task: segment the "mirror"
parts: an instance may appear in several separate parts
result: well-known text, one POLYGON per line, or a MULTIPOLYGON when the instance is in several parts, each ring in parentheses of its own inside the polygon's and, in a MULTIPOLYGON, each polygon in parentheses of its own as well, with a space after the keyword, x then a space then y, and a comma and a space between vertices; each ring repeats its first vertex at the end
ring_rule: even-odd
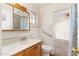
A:
POLYGON ((16 30, 20 30, 18 29, 23 30, 29 30, 29 13, 18 10, 20 9, 14 8, 13 19, 13 29, 16 30))
POLYGON ((3 8, 2 6, 2 27, 3 31, 12 30, 12 31, 16 30, 20 30, 24 31, 25 30, 29 30, 30 28, 30 22, 29 24, 30 20, 30 14, 27 12, 25 12, 19 9, 8 4, 2 4, 3 8))

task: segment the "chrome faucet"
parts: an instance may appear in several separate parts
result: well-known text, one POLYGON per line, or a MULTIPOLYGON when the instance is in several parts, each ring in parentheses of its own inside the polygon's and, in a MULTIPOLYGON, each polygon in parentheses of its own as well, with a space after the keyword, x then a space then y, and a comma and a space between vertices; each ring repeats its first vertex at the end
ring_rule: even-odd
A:
POLYGON ((21 41, 28 39, 26 38, 28 37, 25 37, 21 38, 21 41))
POLYGON ((21 39, 21 43, 24 44, 26 43, 27 37, 22 37, 21 39))

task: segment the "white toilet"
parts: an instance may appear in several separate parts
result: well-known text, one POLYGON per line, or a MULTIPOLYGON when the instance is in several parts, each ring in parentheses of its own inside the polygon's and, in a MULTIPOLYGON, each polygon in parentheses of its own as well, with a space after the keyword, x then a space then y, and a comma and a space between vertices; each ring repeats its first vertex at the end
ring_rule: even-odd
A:
POLYGON ((46 44, 43 44, 42 47, 43 55, 46 56, 50 56, 50 55, 52 52, 52 47, 46 44))

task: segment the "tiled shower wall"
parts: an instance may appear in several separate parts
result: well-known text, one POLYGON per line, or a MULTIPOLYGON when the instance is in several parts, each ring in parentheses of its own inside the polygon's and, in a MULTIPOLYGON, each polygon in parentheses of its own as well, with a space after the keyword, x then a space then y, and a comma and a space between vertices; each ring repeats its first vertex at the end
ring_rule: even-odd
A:
POLYGON ((55 49, 55 55, 58 56, 68 56, 69 43, 69 41, 68 40, 56 39, 56 42, 54 47, 55 49))

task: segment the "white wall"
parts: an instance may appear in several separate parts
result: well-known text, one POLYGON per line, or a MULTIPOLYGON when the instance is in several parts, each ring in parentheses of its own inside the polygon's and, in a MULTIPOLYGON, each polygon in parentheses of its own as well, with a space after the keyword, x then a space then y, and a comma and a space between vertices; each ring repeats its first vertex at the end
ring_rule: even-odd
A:
POLYGON ((19 37, 24 37, 25 35, 28 39, 37 38, 39 37, 39 31, 38 18, 38 12, 37 14, 38 10, 38 9, 32 5, 30 4, 22 4, 29 9, 30 9, 35 12, 36 12, 37 17, 36 20, 36 24, 32 25, 31 23, 30 27, 30 31, 26 31, 22 32, 21 31, 17 31, 9 32, 11 31, 6 32, 2 32, 3 45, 4 44, 5 44, 7 40, 7 44, 9 41, 9 43, 14 40, 17 41, 19 39, 21 38, 19 37))

